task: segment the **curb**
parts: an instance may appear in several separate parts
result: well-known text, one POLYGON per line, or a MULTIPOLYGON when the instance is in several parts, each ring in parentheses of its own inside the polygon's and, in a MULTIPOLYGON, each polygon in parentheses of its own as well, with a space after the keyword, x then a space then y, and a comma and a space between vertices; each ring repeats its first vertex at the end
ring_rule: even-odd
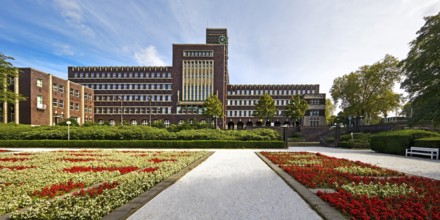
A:
POLYGON ((132 215, 164 190, 171 186, 186 174, 193 169, 203 162, 213 154, 216 152, 208 152, 205 156, 192 163, 188 166, 159 183, 143 193, 131 200, 127 203, 115 209, 110 213, 102 218, 104 220, 114 220, 118 219, 119 220, 126 219, 132 215))
POLYGON ((306 201, 319 215, 325 219, 330 220, 334 220, 347 219, 340 212, 322 200, 316 195, 307 188, 297 181, 291 176, 269 160, 258 152, 255 152, 260 159, 262 160, 276 173, 295 191, 300 195, 302 199, 306 201))

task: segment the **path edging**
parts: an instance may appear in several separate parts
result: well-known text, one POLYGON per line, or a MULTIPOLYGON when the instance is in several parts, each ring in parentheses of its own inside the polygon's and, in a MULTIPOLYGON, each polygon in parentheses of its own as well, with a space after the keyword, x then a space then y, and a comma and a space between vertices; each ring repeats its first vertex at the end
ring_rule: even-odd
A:
POLYGON ((280 168, 265 157, 259 152, 255 152, 260 159, 262 160, 279 176, 295 191, 300 195, 302 199, 308 203, 319 215, 325 219, 330 220, 334 220, 347 219, 340 212, 331 206, 309 190, 309 189, 304 186, 287 173, 280 168))
POLYGON ((114 220, 118 219, 119 220, 126 219, 132 215, 164 190, 171 186, 186 174, 203 162, 213 154, 216 152, 207 152, 207 154, 201 158, 195 161, 188 166, 159 183, 143 193, 129 201, 129 202, 115 209, 110 213, 102 218, 102 220, 114 220))

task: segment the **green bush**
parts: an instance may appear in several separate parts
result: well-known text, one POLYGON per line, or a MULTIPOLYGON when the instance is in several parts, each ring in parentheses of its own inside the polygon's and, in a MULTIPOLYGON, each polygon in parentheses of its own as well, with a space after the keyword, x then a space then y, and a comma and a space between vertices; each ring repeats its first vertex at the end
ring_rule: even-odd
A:
POLYGON ((7 148, 40 148, 38 147, 47 148, 181 148, 185 149, 190 148, 264 148, 284 148, 284 143, 281 141, 238 141, 216 140, 192 140, 188 141, 178 140, 125 140, 118 141, 106 140, 73 140, 69 141, 65 140, 0 140, 0 147, 7 148))
MULTIPOLYGON (((201 129, 197 130, 185 130, 175 129, 175 131, 147 126, 108 126, 97 125, 93 126, 69 126, 71 140, 240 140, 244 141, 251 140, 255 140, 259 141, 266 140, 280 140, 280 136, 276 130, 268 129, 238 130, 201 129)), ((55 140, 66 140, 68 135, 68 127, 62 126, 43 126, 37 127, 14 125, 4 125, 0 127, 0 139, 7 140, 15 139, 16 140, 42 140, 46 139, 55 140)), ((197 124, 201 128, 204 124, 197 124)))
POLYGON ((383 132, 372 136, 370 145, 372 150, 377 151, 375 152, 403 155, 405 154, 405 149, 414 146, 414 141, 421 138, 426 137, 440 137, 440 134, 434 132, 430 132, 421 130, 401 130, 398 131, 383 132))
POLYGON ((365 149, 369 149, 370 147, 370 143, 356 142, 351 140, 349 141, 343 141, 339 142, 338 147, 344 148, 348 148, 365 149))
POLYGON ((427 138, 423 138, 415 140, 414 141, 414 146, 421 147, 436 148, 440 148, 440 137, 429 137, 427 138))

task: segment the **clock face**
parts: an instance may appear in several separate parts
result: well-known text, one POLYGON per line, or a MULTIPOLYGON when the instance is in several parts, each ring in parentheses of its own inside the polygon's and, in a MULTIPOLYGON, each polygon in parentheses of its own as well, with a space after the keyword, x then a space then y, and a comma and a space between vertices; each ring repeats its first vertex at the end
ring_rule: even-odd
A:
POLYGON ((220 44, 226 44, 227 43, 227 39, 226 36, 222 35, 220 36, 219 36, 218 40, 220 44))

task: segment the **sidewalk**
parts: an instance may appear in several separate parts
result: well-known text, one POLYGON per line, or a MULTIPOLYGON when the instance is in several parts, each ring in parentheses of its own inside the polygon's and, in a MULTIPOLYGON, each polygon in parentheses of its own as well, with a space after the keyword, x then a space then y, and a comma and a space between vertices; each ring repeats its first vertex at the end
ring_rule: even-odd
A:
POLYGON ((211 157, 187 174, 140 209, 129 218, 130 220, 143 219, 267 219, 321 219, 319 215, 314 211, 274 172, 250 150, 217 150, 211 157))

